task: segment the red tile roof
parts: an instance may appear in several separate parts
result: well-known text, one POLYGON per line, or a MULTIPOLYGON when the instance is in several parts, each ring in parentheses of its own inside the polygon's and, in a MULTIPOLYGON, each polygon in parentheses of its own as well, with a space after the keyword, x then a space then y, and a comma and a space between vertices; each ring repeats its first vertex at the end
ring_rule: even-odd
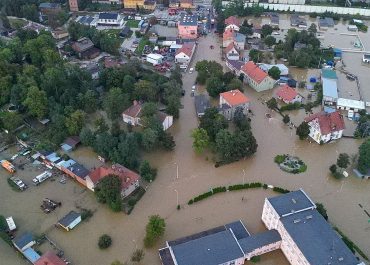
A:
POLYGON ((250 101, 250 99, 244 95, 241 91, 237 90, 232 90, 220 94, 220 97, 223 97, 227 103, 231 106, 237 106, 241 104, 244 104, 250 101))
POLYGON ((183 53, 190 57, 192 56, 194 45, 193 43, 187 43, 183 44, 181 48, 176 51, 176 55, 177 55, 182 52, 183 53))
POLYGON ((266 73, 257 66, 253 61, 249 61, 242 67, 241 71, 242 71, 248 76, 256 82, 259 83, 263 81, 267 76, 268 78, 268 74, 266 73))
POLYGON ((225 49, 225 53, 227 54, 229 52, 234 49, 236 50, 233 42, 231 42, 225 49))
POLYGON ((338 110, 332 113, 326 113, 322 111, 323 112, 316 113, 305 118, 306 123, 307 122, 314 121, 316 118, 320 126, 321 134, 326 135, 332 132, 343 130, 345 129, 345 126, 343 117, 338 110))
POLYGON ((223 39, 224 41, 230 39, 234 39, 235 31, 232 29, 228 29, 224 31, 223 35, 223 39))
POLYGON ((134 117, 134 118, 139 116, 140 113, 142 108, 142 104, 139 102, 138 102, 135 100, 132 106, 131 106, 122 113, 130 117, 134 117))
POLYGON ((34 264, 35 265, 66 265, 66 263, 57 256, 57 255, 50 251, 48 251, 37 260, 34 264))
POLYGON ((89 175, 90 178, 95 185, 103 178, 108 175, 114 175, 118 176, 121 180, 122 181, 121 188, 124 189, 128 188, 130 186, 140 179, 140 176, 135 172, 119 164, 115 164, 111 166, 113 167, 105 167, 103 166, 96 169, 92 171, 89 175))
POLYGON ((230 16, 229 18, 225 19, 225 24, 228 25, 235 25, 239 27, 240 25, 240 23, 238 19, 234 16, 230 16))
POLYGON ((285 84, 285 85, 280 86, 280 87, 276 93, 277 96, 283 100, 283 101, 288 102, 292 101, 298 94, 295 89, 292 88, 285 84))

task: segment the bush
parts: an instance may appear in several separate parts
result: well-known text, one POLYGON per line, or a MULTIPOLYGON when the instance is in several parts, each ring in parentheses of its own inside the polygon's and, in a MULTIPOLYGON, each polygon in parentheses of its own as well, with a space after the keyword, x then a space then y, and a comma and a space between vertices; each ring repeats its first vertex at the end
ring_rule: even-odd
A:
POLYGON ((262 259, 261 258, 260 256, 255 256, 251 258, 251 261, 254 263, 258 262, 262 259))
POLYGON ((93 215, 93 214, 92 210, 88 209, 82 209, 81 214, 81 220, 84 221, 88 221, 93 215))
POLYGON ((323 204, 319 203, 316 203, 317 208, 316 208, 319 213, 323 216, 325 220, 328 220, 328 217, 327 212, 323 204))
POLYGON ((131 261, 135 262, 139 262, 143 259, 145 254, 143 250, 142 249, 138 249, 134 251, 131 257, 131 261))
POLYGON ((268 185, 267 184, 263 184, 263 188, 266 189, 268 188, 268 185))
POLYGON ((192 198, 190 201, 189 199, 188 205, 190 205, 194 203, 194 200, 192 198))
POLYGON ((280 164, 284 162, 287 156, 288 155, 282 154, 284 155, 279 155, 275 156, 274 161, 275 163, 280 164))
POLYGON ((343 174, 339 172, 336 172, 331 175, 335 176, 333 177, 339 180, 345 177, 344 176, 343 174))
POLYGON ((106 249, 111 246, 112 242, 112 240, 110 236, 106 234, 105 234, 101 236, 100 237, 98 241, 98 245, 100 249, 106 249))
POLYGON ((289 190, 278 187, 274 187, 273 190, 273 191, 284 194, 287 193, 291 192, 289 190))
POLYGON ((307 170, 307 166, 308 165, 305 164, 301 165, 298 171, 300 171, 297 173, 302 173, 306 171, 307 170))
POLYGON ((281 108, 280 106, 280 111, 286 111, 300 109, 302 106, 302 104, 298 102, 294 102, 296 103, 292 103, 282 106, 281 108))
POLYGON ((331 165, 329 169, 332 174, 333 174, 337 172, 337 168, 336 164, 332 164, 334 165, 331 165))

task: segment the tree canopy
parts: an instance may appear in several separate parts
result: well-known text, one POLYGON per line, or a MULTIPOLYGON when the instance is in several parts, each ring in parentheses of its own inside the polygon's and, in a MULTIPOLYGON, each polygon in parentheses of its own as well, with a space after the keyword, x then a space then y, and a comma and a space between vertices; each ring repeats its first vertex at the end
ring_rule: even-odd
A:
POLYGON ((146 227, 146 234, 144 239, 144 243, 145 247, 152 247, 159 238, 164 234, 165 228, 166 227, 165 220, 158 215, 153 215, 149 217, 149 221, 146 227))
POLYGON ((370 138, 368 138, 364 143, 363 142, 359 148, 359 155, 358 164, 358 168, 361 173, 366 174, 369 169, 370 171, 370 138))
POLYGON ((109 175, 100 180, 96 188, 95 189, 95 193, 99 202, 102 203, 106 203, 112 210, 116 212, 121 211, 122 207, 121 192, 121 179, 117 176, 113 175, 109 175))

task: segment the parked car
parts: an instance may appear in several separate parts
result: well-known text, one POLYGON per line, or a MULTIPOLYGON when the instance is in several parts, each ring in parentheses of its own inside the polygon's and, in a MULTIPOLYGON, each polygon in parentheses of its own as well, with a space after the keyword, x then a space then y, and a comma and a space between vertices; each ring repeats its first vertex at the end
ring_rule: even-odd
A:
POLYGON ((18 188, 22 191, 28 188, 28 187, 20 178, 16 177, 11 177, 10 180, 17 185, 18 188))
POLYGON ((190 74, 192 74, 194 70, 193 68, 190 68, 189 71, 190 74))

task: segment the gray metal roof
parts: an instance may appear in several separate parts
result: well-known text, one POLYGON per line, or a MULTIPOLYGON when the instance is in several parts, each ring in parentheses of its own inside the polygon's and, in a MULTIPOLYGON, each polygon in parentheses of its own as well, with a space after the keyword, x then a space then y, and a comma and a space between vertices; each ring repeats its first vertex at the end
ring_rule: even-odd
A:
POLYGON ((325 264, 336 265, 355 265, 360 263, 348 248, 342 240, 325 219, 319 214, 317 210, 308 210, 288 216, 281 219, 284 226, 290 236, 311 265, 321 265, 325 264))
POLYGON ((81 216, 81 214, 74 211, 70 211, 70 212, 57 222, 60 224, 65 227, 67 227, 74 221, 81 216))
POLYGON ((326 97, 331 97, 335 99, 339 98, 338 97, 338 94, 337 83, 336 79, 330 79, 324 78, 322 79, 323 85, 323 96, 326 97))
POLYGON ((216 265, 235 260, 239 258, 244 257, 244 253, 241 250, 234 236, 230 230, 224 230, 213 234, 180 244, 172 246, 171 247, 175 257, 178 265, 216 265))
POLYGON ((210 103, 208 99, 205 95, 201 94, 202 95, 197 95, 194 97, 194 101, 197 114, 198 115, 202 115, 206 112, 204 111, 210 107, 210 103))
POLYGON ((334 27, 335 23, 334 25, 334 21, 333 18, 327 17, 323 18, 320 18, 319 21, 319 26, 322 27, 334 27))
POLYGON ((238 241, 240 245, 244 252, 245 253, 250 253, 256 249, 260 248, 267 245, 275 243, 281 241, 281 237, 277 230, 270 230, 268 231, 249 236, 238 241))
POLYGON ((241 221, 239 220, 225 225, 225 228, 228 229, 232 229, 233 233, 237 240, 239 240, 250 236, 250 234, 249 232, 241 221))
POLYGON ((75 164, 67 168, 69 170, 75 174, 77 176, 83 179, 85 179, 87 175, 88 175, 90 171, 85 168, 85 167, 78 163, 75 164))
POLYGON ((20 249, 21 249, 31 242, 34 241, 33 235, 29 232, 27 232, 17 237, 13 240, 14 245, 15 245, 20 249))
POLYGON ((78 23, 86 25, 90 25, 92 21, 93 23, 94 19, 94 18, 90 16, 83 16, 79 18, 78 23))
POLYGON ((266 199, 271 203, 271 204, 280 217, 284 215, 296 212, 311 207, 316 207, 314 203, 311 200, 304 192, 302 189, 295 191, 291 192, 278 196, 266 199))
POLYGON ((180 19, 179 24, 183 26, 197 26, 197 23, 198 19, 197 15, 189 15, 185 14, 187 15, 182 15, 180 19))
POLYGON ((104 19, 117 20, 118 17, 118 13, 100 13, 99 15, 99 19, 104 19))

